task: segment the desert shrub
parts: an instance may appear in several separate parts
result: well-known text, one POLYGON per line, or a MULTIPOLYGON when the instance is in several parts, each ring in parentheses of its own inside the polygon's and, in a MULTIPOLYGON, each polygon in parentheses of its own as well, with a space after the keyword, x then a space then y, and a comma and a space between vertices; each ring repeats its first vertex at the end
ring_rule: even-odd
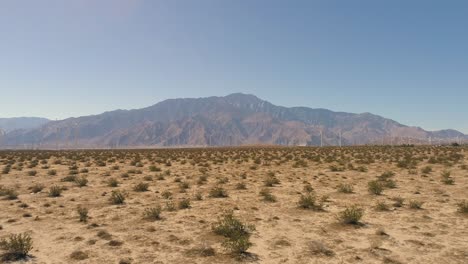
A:
POLYGON ((170 191, 166 190, 167 191, 162 192, 161 196, 166 199, 168 199, 172 198, 172 193, 170 191))
POLYGON ((199 178, 197 182, 198 185, 202 185, 206 183, 208 178, 208 176, 204 174, 204 175, 199 176, 199 178))
POLYGON ((62 191, 62 187, 56 185, 49 187, 49 194, 48 192, 49 197, 57 197, 61 196, 62 191))
POLYGON ((236 189, 239 190, 246 190, 247 188, 246 189, 246 184, 242 182, 240 182, 236 184, 236 189))
POLYGON ((79 216, 79 221, 82 222, 86 223, 88 219, 88 209, 80 206, 77 208, 77 212, 79 216))
POLYGON ((0 240, 0 247, 5 251, 3 258, 8 261, 15 261, 19 260, 24 259, 28 256, 28 253, 33 249, 32 243, 32 239, 30 235, 26 233, 21 234, 11 234, 8 238, 0 240))
POLYGON ((306 183, 303 188, 303 191, 307 193, 310 193, 314 191, 314 189, 310 183, 306 183))
POLYGON ((144 192, 148 191, 149 185, 150 184, 146 183, 141 182, 139 183, 138 184, 134 186, 133 190, 137 192, 144 192))
POLYGON ((28 171, 27 175, 28 173, 28 176, 36 176, 37 175, 37 171, 35 170, 30 170, 32 171, 28 171))
POLYGON ((422 209, 423 202, 415 200, 410 200, 409 203, 409 207, 412 209, 422 209))
POLYGON ((271 202, 275 202, 277 201, 276 197, 272 194, 270 190, 266 188, 265 188, 260 191, 260 196, 262 196, 264 201, 271 202))
POLYGON ((46 173, 50 176, 55 176, 57 173, 57 171, 55 170, 50 170, 46 173))
POLYGON ((364 214, 364 209, 361 208, 355 205, 348 207, 343 211, 339 213, 338 218, 342 223, 346 224, 350 224, 357 225, 364 214))
POLYGON ((255 226, 251 225, 247 225, 243 223, 233 215, 233 211, 225 213, 222 217, 221 216, 218 220, 212 227, 212 229, 216 234, 224 236, 226 239, 222 244, 224 248, 233 254, 238 256, 246 252, 252 244, 249 239, 253 231, 255 231, 255 226))
POLYGON ((335 255, 334 251, 329 248, 321 242, 317 241, 311 241, 307 244, 307 248, 310 254, 316 256, 316 255, 320 255, 329 256, 330 257, 335 255))
POLYGON ((442 171, 441 177, 442 175, 442 179, 441 181, 445 184, 449 185, 453 185, 455 182, 453 178, 451 176, 451 172, 449 171, 444 171, 443 173, 442 171))
POLYGON ((371 181, 369 182, 368 183, 368 189, 369 193, 377 195, 380 195, 383 191, 383 187, 381 183, 382 182, 376 181, 371 181))
POLYGON ((0 185, 0 196, 4 196, 9 200, 13 200, 17 199, 18 195, 18 192, 15 190, 11 188, 2 188, 0 185))
POLYGON ((143 178, 143 180, 148 181, 153 181, 153 177, 150 175, 145 175, 143 178))
POLYGON ((215 198, 223 198, 228 197, 228 195, 225 189, 220 186, 214 186, 209 192, 209 196, 215 198))
POLYGON ((337 186, 339 192, 344 193, 353 193, 353 186, 349 184, 339 184, 338 187, 337 186))
POLYGON ((162 170, 154 165, 150 165, 152 166, 149 166, 149 170, 152 172, 158 172, 162 170))
POLYGON ((458 212, 464 214, 468 214, 468 201, 464 200, 462 201, 458 203, 457 202, 458 212))
POLYGON ((384 201, 380 201, 376 203, 375 208, 378 211, 389 211, 389 208, 390 210, 388 203, 387 205, 384 201))
POLYGON ((195 199, 198 201, 199 201, 203 200, 203 197, 201 192, 197 192, 195 195, 195 199))
POLYGON ((31 187, 31 191, 34 193, 38 193, 42 191, 44 189, 44 185, 40 184, 36 184, 31 187))
POLYGON ((183 199, 178 202, 178 208, 181 209, 187 209, 191 207, 190 202, 190 200, 186 198, 183 199))
POLYGON ((222 177, 218 179, 218 184, 225 184, 229 182, 229 179, 226 177, 222 177))
POLYGON ((113 178, 110 178, 108 181, 108 186, 111 187, 118 187, 119 183, 117 179, 113 178))
POLYGON ((430 166, 426 166, 422 168, 421 171, 422 174, 430 174, 432 171, 432 167, 430 166))
POLYGON ((110 201, 113 204, 123 204, 125 201, 126 197, 125 193, 122 192, 118 190, 113 190, 111 194, 110 201))
POLYGON ((309 209, 317 211, 319 211, 323 210, 323 198, 321 201, 317 201, 317 197, 312 193, 306 193, 308 194, 303 194, 301 195, 299 200, 298 203, 299 208, 305 209, 309 209))
POLYGON ((75 183, 80 187, 82 187, 87 186, 88 182, 88 179, 84 177, 78 177, 75 179, 75 183))
POLYGON ((74 251, 70 254, 70 258, 78 261, 88 259, 88 254, 82 251, 76 250, 78 251, 74 251))
POLYGON ((181 181, 179 184, 179 189, 180 187, 181 192, 186 192, 186 190, 190 188, 190 187, 189 183, 185 181, 181 181))
POLYGON ((159 220, 161 219, 160 215, 162 210, 161 206, 156 206, 154 207, 153 207, 145 209, 144 214, 144 218, 149 220, 156 221, 154 220, 159 220))
POLYGON ((77 176, 75 175, 68 175, 61 179, 62 182, 75 182, 77 178, 77 176))
POLYGON ((392 199, 394 202, 393 206, 396 207, 402 207, 404 203, 404 198, 400 197, 393 197, 392 199))
POLYGON ((166 203, 166 210, 169 211, 175 211, 176 209, 176 207, 173 201, 169 200, 166 203))
POLYGON ((269 174, 266 178, 264 182, 264 186, 269 187, 273 187, 275 185, 279 184, 280 182, 278 178, 273 174, 269 174))

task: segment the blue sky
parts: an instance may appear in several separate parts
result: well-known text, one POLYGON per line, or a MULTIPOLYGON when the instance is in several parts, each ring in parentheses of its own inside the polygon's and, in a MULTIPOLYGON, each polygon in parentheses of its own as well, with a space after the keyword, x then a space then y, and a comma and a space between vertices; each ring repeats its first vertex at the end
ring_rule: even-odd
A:
POLYGON ((278 105, 291 106, 304 106, 351 112, 372 112, 404 123, 430 129, 454 128, 468 133, 468 1, 392 0, 321 0, 290 1, 262 0, 77 0, 73 1, 53 0, 6 0, 0 2, 0 117, 29 116, 40 116, 54 119, 100 113, 108 110, 141 108, 169 98, 225 95, 235 92, 251 93, 278 105))

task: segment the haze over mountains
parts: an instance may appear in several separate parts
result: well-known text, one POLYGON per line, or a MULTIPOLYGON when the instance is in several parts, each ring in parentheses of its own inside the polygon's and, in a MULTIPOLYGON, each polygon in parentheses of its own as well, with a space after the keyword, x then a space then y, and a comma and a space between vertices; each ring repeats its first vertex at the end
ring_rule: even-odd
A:
POLYGON ((277 106, 251 95, 237 93, 222 97, 172 99, 166 100, 149 107, 135 110, 118 110, 91 116, 86 116, 58 121, 51 121, 44 119, 18 119, 14 120, 0 119, 0 127, 4 132, 0 139, 0 146, 4 148, 14 148, 28 146, 47 148, 86 148, 184 146, 224 146, 261 144, 284 145, 321 145, 321 132, 323 145, 338 145, 341 139, 342 145, 347 145, 376 143, 381 144, 428 143, 431 137, 436 144, 438 140, 448 142, 456 139, 467 140, 467 136, 455 130, 427 131, 417 127, 406 126, 392 120, 368 113, 357 114, 302 107, 288 107, 277 106))

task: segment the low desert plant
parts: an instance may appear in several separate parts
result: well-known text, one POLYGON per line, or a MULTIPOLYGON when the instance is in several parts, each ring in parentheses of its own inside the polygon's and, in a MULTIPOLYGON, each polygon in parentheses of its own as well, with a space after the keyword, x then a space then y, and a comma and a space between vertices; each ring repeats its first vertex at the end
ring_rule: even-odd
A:
POLYGON ((383 186, 382 186, 381 182, 377 181, 372 181, 368 182, 368 189, 369 193, 373 194, 378 195, 382 194, 383 190, 383 186))
POLYGON ((353 193, 353 186, 349 184, 339 184, 337 188, 339 192, 344 193, 350 194, 348 193, 353 193))
POLYGON ((30 235, 26 233, 21 234, 11 234, 8 238, 0 240, 0 246, 5 252, 3 256, 4 260, 9 261, 15 261, 19 260, 24 259, 28 256, 28 253, 33 249, 32 243, 32 239, 30 235))
POLYGON ((390 210, 388 203, 387 205, 384 201, 380 201, 376 203, 375 208, 378 211, 389 211, 389 208, 390 210))
POLYGON ((80 187, 84 187, 87 186, 88 182, 88 179, 84 177, 78 177, 75 179, 75 183, 80 187))
POLYGON ((49 197, 57 197, 61 196, 62 191, 62 187, 55 185, 49 188, 49 194, 48 192, 49 197))
POLYGON ((250 237, 253 231, 255 231, 255 226, 251 225, 247 225, 243 223, 233 215, 232 211, 224 214, 212 227, 213 230, 216 234, 224 236, 226 239, 222 244, 223 247, 235 256, 239 256, 245 253, 251 246, 250 237))
POLYGON ((228 197, 228 195, 226 191, 223 187, 219 186, 214 186, 209 192, 209 196, 215 198, 223 198, 228 197))
POLYGON ((364 214, 364 210, 356 205, 352 205, 354 206, 348 207, 343 211, 339 213, 338 218, 342 223, 347 224, 357 225, 364 214))
POLYGON ((262 196, 264 201, 271 202, 275 202, 277 201, 276 197, 272 194, 270 190, 266 188, 265 188, 260 191, 260 196, 262 196))
POLYGON ((312 193, 306 193, 308 194, 303 194, 301 195, 299 200, 298 203, 299 208, 305 209, 309 209, 317 211, 319 211, 323 210, 323 205, 324 199, 317 201, 317 197, 312 193))
POLYGON ((123 204, 125 201, 126 197, 125 193, 122 192, 118 190, 113 190, 111 194, 110 201, 113 204, 123 204))
POLYGON ((458 212, 464 214, 468 214, 468 201, 464 200, 462 201, 458 203, 457 202, 458 212))
POLYGON ((409 200, 409 207, 412 209, 422 209, 423 202, 415 200, 411 200, 410 202, 409 200))
POLYGON ((141 182, 139 183, 138 184, 134 186, 133 190, 137 192, 144 192, 148 191, 149 185, 150 184, 146 183, 141 182))
POLYGON ((162 210, 161 207, 162 206, 157 206, 153 207, 145 209, 144 214, 144 218, 152 221, 159 220, 161 219, 160 215, 162 210))
POLYGON ((110 178, 108 181, 108 186, 111 187, 118 187, 119 183, 117 179, 113 178, 110 178))
POLYGON ((80 206, 80 207, 77 208, 77 212, 79 216, 79 221, 82 222, 86 223, 88 219, 88 209, 80 206))
POLYGON ((181 209, 187 209, 191 207, 190 202, 190 200, 186 198, 184 198, 178 202, 178 208, 181 209))

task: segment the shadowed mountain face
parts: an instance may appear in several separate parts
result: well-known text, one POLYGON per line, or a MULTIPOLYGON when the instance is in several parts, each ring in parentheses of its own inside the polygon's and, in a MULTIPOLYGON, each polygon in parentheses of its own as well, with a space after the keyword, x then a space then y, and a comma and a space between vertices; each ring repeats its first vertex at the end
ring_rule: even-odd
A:
POLYGON ((288 108, 274 105, 252 95, 240 94, 233 94, 223 97, 216 97, 167 100, 146 108, 134 110, 118 110, 101 114, 50 122, 38 128, 7 133, 0 142, 4 146, 40 145, 45 148, 58 146, 62 148, 83 147, 132 147, 155 146, 220 146, 254 144, 297 145, 321 145, 321 132, 324 145, 339 145, 340 139, 343 145, 375 143, 406 143, 427 142, 430 137, 442 139, 467 138, 463 133, 452 130, 429 132, 417 127, 408 127, 389 119, 367 113, 355 114, 302 107, 288 108))

